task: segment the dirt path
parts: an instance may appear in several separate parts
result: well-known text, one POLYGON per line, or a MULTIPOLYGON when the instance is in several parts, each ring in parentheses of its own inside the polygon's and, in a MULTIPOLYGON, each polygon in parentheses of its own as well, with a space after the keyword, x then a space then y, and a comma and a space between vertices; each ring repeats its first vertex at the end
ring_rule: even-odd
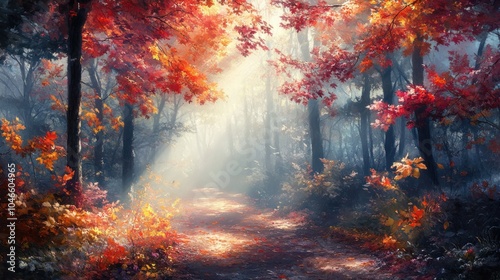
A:
POLYGON ((285 217, 280 217, 271 209, 260 209, 247 197, 241 194, 220 193, 212 188, 194 191, 192 198, 184 201, 181 206, 183 215, 174 220, 175 227, 187 242, 179 246, 183 253, 179 279, 229 279, 233 280, 244 279, 358 279, 398 279, 382 271, 382 261, 373 256, 362 253, 358 248, 327 239, 321 229, 309 225, 306 216, 301 213, 293 213, 285 217))

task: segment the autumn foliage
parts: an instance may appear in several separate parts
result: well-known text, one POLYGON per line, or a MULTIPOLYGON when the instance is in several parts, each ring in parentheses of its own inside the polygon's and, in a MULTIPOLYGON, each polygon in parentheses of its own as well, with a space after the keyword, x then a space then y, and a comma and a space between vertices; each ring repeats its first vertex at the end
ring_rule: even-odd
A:
POLYGON ((403 244, 407 241, 412 243, 418 240, 421 235, 433 228, 436 224, 440 224, 446 227, 448 222, 443 218, 440 205, 448 200, 445 194, 426 194, 420 197, 410 196, 407 191, 401 188, 396 182, 412 177, 416 179, 420 178, 420 170, 427 168, 422 162, 423 158, 417 158, 411 159, 406 156, 399 162, 394 163, 393 167, 395 176, 389 176, 389 174, 380 174, 376 171, 372 169, 372 175, 365 177, 367 185, 373 188, 377 195, 375 200, 371 201, 371 207, 379 217, 380 224, 388 228, 381 232, 387 235, 383 243, 392 244, 403 244))
POLYGON ((47 168, 48 170, 53 171, 55 162, 62 156, 65 154, 64 148, 60 146, 56 146, 57 134, 53 131, 49 131, 43 136, 38 136, 29 140, 27 144, 24 144, 19 132, 25 129, 24 125, 22 125, 18 119, 14 120, 12 123, 4 119, 3 118, 1 128, 2 132, 2 136, 16 154, 24 157, 37 154, 36 161, 47 168))
MULTIPOLYGON (((152 278, 169 275, 173 272, 172 267, 177 254, 174 247, 180 241, 175 232, 171 229, 170 220, 176 209, 176 202, 166 198, 158 199, 161 195, 156 195, 156 203, 161 206, 156 207, 142 199, 150 199, 154 191, 146 186, 144 192, 136 194, 137 206, 132 209, 125 209, 118 203, 111 203, 106 200, 106 192, 94 185, 86 187, 83 200, 86 204, 87 210, 77 208, 72 205, 61 205, 54 194, 41 194, 32 189, 18 193, 16 204, 16 213, 19 220, 16 237, 17 243, 23 255, 37 255, 46 262, 55 263, 52 269, 56 274, 85 279, 94 279, 103 275, 114 275, 109 271, 116 265, 120 266, 127 275, 152 278), (55 255, 46 254, 46 250, 56 249, 62 253, 55 255)), ((21 264, 33 266, 32 259, 21 257, 21 264)))
POLYGON ((411 129, 415 124, 411 114, 418 108, 424 105, 429 108, 424 114, 444 125, 448 125, 467 118, 473 125, 482 122, 490 115, 490 111, 498 107, 498 90, 495 86, 495 76, 499 69, 495 66, 499 56, 498 50, 488 47, 480 61, 484 68, 475 69, 467 55, 462 55, 456 52, 450 52, 450 70, 440 73, 433 66, 426 69, 429 84, 426 88, 419 86, 409 86, 407 91, 397 91, 399 105, 389 105, 377 100, 370 108, 378 113, 378 117, 373 126, 387 130, 388 126, 393 125, 398 117, 403 117, 409 119, 408 125, 411 129))
MULTIPOLYGON (((479 38, 486 38, 490 32, 498 28, 497 11, 496 5, 489 1, 455 1, 452 5, 447 1, 349 1, 337 6, 324 2, 286 1, 272 1, 275 6, 285 9, 281 25, 286 28, 301 31, 308 28, 316 30, 313 36, 314 46, 309 48, 312 60, 308 61, 279 52, 279 58, 272 62, 278 73, 284 74, 284 81, 279 89, 281 93, 289 95, 291 99, 304 104, 310 98, 321 99, 329 106, 336 98, 337 83, 353 80, 355 73, 362 73, 398 65, 400 53, 404 57, 410 56, 415 48, 420 50, 419 56, 423 57, 439 49, 475 41, 479 38)), ((474 124, 483 123, 491 125, 487 118, 490 111, 499 106, 497 78, 500 68, 498 62, 498 45, 482 42, 484 49, 480 49, 476 56, 455 50, 449 50, 449 70, 445 71, 436 69, 435 65, 426 65, 427 82, 423 85, 408 82, 407 88, 397 91, 398 105, 376 101, 369 108, 377 112, 378 117, 373 126, 387 130, 398 118, 405 117, 408 121, 408 128, 423 126, 413 115, 422 108, 427 108, 417 116, 421 121, 430 118, 446 125, 468 119, 474 124)))

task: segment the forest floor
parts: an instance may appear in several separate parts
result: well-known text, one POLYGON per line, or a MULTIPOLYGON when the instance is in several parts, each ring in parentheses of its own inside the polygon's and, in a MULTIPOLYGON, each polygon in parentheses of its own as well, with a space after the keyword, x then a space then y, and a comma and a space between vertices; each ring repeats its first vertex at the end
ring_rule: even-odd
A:
POLYGON ((312 224, 304 212, 293 212, 285 216, 272 209, 262 209, 252 199, 245 195, 220 192, 214 189, 199 189, 194 192, 192 197, 182 201, 180 214, 173 222, 176 229, 186 242, 179 245, 182 256, 179 260, 181 266, 175 279, 291 279, 401 279, 390 274, 383 260, 356 246, 328 237, 328 225, 320 226, 312 224))

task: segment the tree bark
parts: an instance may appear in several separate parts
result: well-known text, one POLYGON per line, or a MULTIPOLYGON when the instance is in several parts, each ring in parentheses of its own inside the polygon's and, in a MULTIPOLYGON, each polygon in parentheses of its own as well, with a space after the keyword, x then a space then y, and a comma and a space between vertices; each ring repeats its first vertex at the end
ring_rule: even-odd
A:
POLYGON ((23 95, 22 100, 23 112, 22 117, 24 121, 25 129, 27 138, 31 138, 36 135, 34 124, 34 120, 32 115, 33 107, 31 103, 31 96, 33 92, 34 82, 34 72, 37 68, 40 62, 40 58, 34 58, 29 60, 29 65, 27 68, 26 61, 27 59, 21 56, 18 61, 22 78, 23 84, 23 95))
POLYGON ((368 135, 369 115, 370 113, 367 107, 370 103, 370 98, 371 84, 369 80, 369 76, 365 73, 363 75, 363 83, 362 94, 360 104, 360 134, 362 150, 363 162, 363 172, 364 176, 368 176, 370 173, 370 159, 368 143, 368 135))
POLYGON ((399 120, 400 122, 400 133, 398 147, 398 153, 397 151, 398 157, 403 157, 404 151, 405 151, 406 141, 406 126, 405 121, 401 120, 399 120))
POLYGON ((134 123, 133 106, 127 103, 124 108, 123 115, 124 122, 123 135, 122 165, 122 194, 125 202, 128 200, 128 193, 130 192, 131 188, 134 178, 134 151, 133 147, 134 129, 134 123))
POLYGON ((320 120, 318 100, 312 99, 308 101, 309 132, 311 138, 312 160, 312 168, 313 172, 321 173, 324 167, 321 160, 324 156, 320 126, 320 120))
MULTIPOLYGON (((271 148, 271 142, 272 138, 271 129, 271 122, 272 122, 271 118, 273 107, 272 101, 271 84, 270 71, 268 70, 266 74, 265 90, 266 92, 266 104, 265 127, 265 133, 264 137, 265 151, 265 165, 266 171, 269 175, 272 169, 271 154, 272 153, 271 148)), ((270 58, 269 51, 268 52, 268 58, 270 58)))
POLYGON ((169 134, 168 141, 172 140, 176 131, 178 115, 181 107, 184 103, 183 104, 183 99, 182 97, 178 95, 174 95, 173 107, 169 126, 170 124, 171 129, 169 130, 169 134))
POLYGON ((158 139, 160 131, 160 124, 161 114, 162 114, 165 107, 166 101, 166 95, 162 94, 160 98, 160 100, 157 107, 158 111, 153 117, 153 134, 156 139, 158 139))
POLYGON ((67 69, 68 81, 68 98, 67 121, 67 165, 74 173, 73 177, 67 181, 65 188, 66 192, 63 199, 65 203, 75 204, 78 207, 82 206, 82 176, 81 155, 80 132, 81 121, 80 116, 80 109, 82 93, 81 92, 81 84, 82 68, 81 64, 82 48, 82 32, 87 18, 88 10, 88 4, 81 4, 75 0, 69 0, 68 25, 68 37, 67 41, 68 61, 67 69))
MULTIPOLYGON (((319 173, 323 171, 323 164, 321 160, 324 156, 322 141, 321 131, 320 126, 320 120, 319 107, 318 100, 314 99, 309 99, 307 106, 309 126, 309 134, 311 142, 311 148, 312 160, 311 158, 312 171, 319 173)), ((301 51, 304 61, 310 61, 309 41, 307 37, 308 31, 306 28, 304 31, 297 33, 298 39, 300 46, 301 51)))
MULTIPOLYGON (((430 122, 425 113, 427 106, 423 105, 415 111, 416 123, 418 142, 418 148, 427 168, 428 169, 424 172, 434 185, 439 185, 435 159, 434 159, 432 147, 430 122)), ((412 74, 413 84, 417 86, 423 86, 424 82, 424 76, 423 57, 421 53, 421 47, 422 39, 418 36, 414 43, 414 47, 412 55, 412 74)))
POLYGON ((274 116, 273 121, 274 143, 276 159, 275 166, 275 170, 276 174, 282 174, 283 170, 283 159, 281 154, 280 135, 280 131, 278 127, 278 123, 277 116, 276 112, 272 115, 274 116))
MULTIPOLYGON (((387 171, 389 171, 394 161, 395 155, 395 137, 394 128, 392 124, 385 133, 384 145, 385 155, 385 167, 387 171)), ((381 73, 382 83, 383 97, 383 101, 388 104, 393 104, 394 94, 393 90, 391 77, 392 71, 392 66, 387 66, 389 67, 384 68, 381 73)))
MULTIPOLYGON (((97 72, 97 62, 94 58, 90 63, 90 67, 88 69, 89 75, 91 82, 92 87, 96 95, 95 102, 96 115, 99 122, 102 125, 104 121, 104 106, 102 90, 101 84, 97 72)), ((104 181, 104 130, 100 130, 95 134, 94 155, 94 174, 96 182, 101 186, 103 185, 104 181)))

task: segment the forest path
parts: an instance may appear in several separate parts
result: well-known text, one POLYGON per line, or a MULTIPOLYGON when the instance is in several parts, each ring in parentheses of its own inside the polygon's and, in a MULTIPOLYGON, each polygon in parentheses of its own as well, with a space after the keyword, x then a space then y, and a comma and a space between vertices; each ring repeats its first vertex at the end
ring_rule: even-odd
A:
POLYGON ((374 256, 368 255, 355 246, 336 242, 326 237, 326 230, 310 225, 306 216, 301 213, 293 213, 283 218, 271 209, 261 209, 248 197, 242 194, 223 193, 213 189, 199 189, 194 191, 192 197, 181 202, 181 215, 174 220, 174 226, 186 242, 179 245, 181 252, 179 275, 174 279, 229 279, 233 280, 262 279, 326 279, 396 279, 381 269, 383 262, 374 256))

